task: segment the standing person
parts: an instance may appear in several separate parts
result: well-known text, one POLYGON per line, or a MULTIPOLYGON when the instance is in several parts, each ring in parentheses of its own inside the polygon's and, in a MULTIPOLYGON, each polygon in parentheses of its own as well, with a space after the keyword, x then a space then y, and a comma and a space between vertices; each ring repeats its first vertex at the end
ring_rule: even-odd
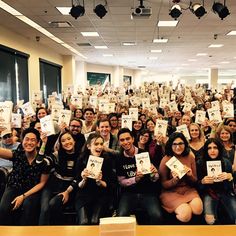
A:
POLYGON ((226 212, 226 215, 229 219, 231 224, 236 224, 236 199, 233 193, 233 187, 232 166, 228 159, 224 158, 223 153, 223 147, 219 140, 213 138, 209 138, 206 142, 204 146, 204 154, 202 158, 198 161, 197 165, 199 184, 200 190, 202 194, 204 206, 204 211, 205 219, 206 223, 211 225, 219 223, 219 219, 220 217, 217 213, 220 206, 223 206, 226 212), (222 171, 221 173, 217 175, 217 182, 214 181, 214 177, 210 175, 207 171, 207 161, 220 161, 221 165, 222 171))
POLYGON ((76 169, 77 176, 76 178, 63 194, 65 194, 65 199, 69 197, 69 193, 74 189, 78 189, 75 199, 75 206, 77 213, 77 225, 99 224, 99 218, 109 216, 109 212, 110 204, 113 200, 112 191, 114 187, 115 179, 112 169, 111 159, 103 150, 104 141, 100 134, 96 133, 89 134, 89 136, 85 144, 80 157, 77 164, 77 171, 76 169), (98 157, 103 158, 103 162, 100 174, 94 179, 87 177, 89 176, 89 172, 87 168, 87 163, 90 155, 98 157))
POLYGON ((38 131, 32 128, 28 128, 22 132, 22 147, 14 151, 6 149, 0 148, 0 155, 4 158, 11 160, 13 162, 13 166, 12 171, 9 175, 6 188, 0 203, 0 225, 9 225, 13 224, 13 216, 18 212, 20 216, 17 223, 21 225, 30 225, 37 224, 39 207, 40 193, 47 181, 49 176, 49 170, 45 163, 39 164, 36 163, 36 158, 38 155, 37 149, 40 139, 40 135, 38 131))
POLYGON ((121 196, 118 209, 118 216, 128 216, 135 212, 136 207, 140 207, 148 216, 148 224, 162 224, 162 216, 160 204, 158 198, 158 185, 159 175, 155 166, 151 164, 150 174, 143 175, 140 171, 137 170, 135 159, 135 154, 140 153, 140 150, 134 146, 134 138, 131 131, 127 128, 122 128, 118 133, 118 138, 122 151, 117 159, 117 173, 118 179, 121 189, 121 196))
POLYGON ((166 144, 165 151, 166 156, 164 156, 160 164, 160 168, 159 169, 163 188, 160 197, 163 206, 165 210, 169 213, 175 213, 177 219, 181 222, 189 222, 191 219, 193 214, 196 215, 200 215, 203 209, 202 202, 194 186, 196 184, 197 180, 196 165, 194 155, 190 151, 188 143, 184 135, 181 133, 176 132, 176 133, 171 134, 166 144), (175 171, 171 171, 166 165, 166 162, 170 160, 174 155, 185 167, 186 174, 180 179, 175 171))

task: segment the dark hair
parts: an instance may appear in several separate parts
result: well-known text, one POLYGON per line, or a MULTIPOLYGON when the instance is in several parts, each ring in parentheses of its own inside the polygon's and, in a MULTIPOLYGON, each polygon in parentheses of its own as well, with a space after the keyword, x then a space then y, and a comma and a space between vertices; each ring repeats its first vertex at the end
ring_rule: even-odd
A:
POLYGON ((154 120, 152 118, 148 118, 145 123, 145 128, 147 128, 147 124, 149 121, 153 122, 154 126, 156 124, 154 120))
POLYGON ((139 134, 138 139, 138 143, 140 140, 140 136, 142 136, 147 133, 149 136, 147 143, 145 145, 145 150, 149 150, 149 146, 152 140, 152 136, 151 132, 147 129, 142 129, 139 134))
POLYGON ((80 123, 81 129, 83 125, 82 119, 81 121, 79 118, 74 117, 74 118, 71 119, 69 124, 70 126, 72 121, 76 121, 80 123))
POLYGON ((71 132, 69 131, 65 131, 61 133, 58 138, 59 144, 58 154, 59 152, 63 152, 64 150, 62 147, 61 140, 62 136, 68 133, 69 134, 70 134, 74 141, 75 141, 71 132))
POLYGON ((83 112, 83 115, 88 111, 92 112, 94 115, 95 113, 93 108, 85 108, 83 112))
POLYGON ((117 117, 117 113, 110 113, 108 116, 109 121, 112 117, 114 117, 119 118, 117 117))
POLYGON ((203 149, 203 154, 204 152, 203 159, 206 161, 212 160, 209 155, 208 152, 208 148, 209 144, 213 143, 216 144, 217 147, 219 152, 218 157, 215 159, 213 160, 221 160, 223 157, 223 146, 221 142, 219 142, 221 141, 215 138, 209 138, 205 143, 203 149))
POLYGON ((98 120, 97 121, 97 127, 101 126, 100 125, 100 123, 104 122, 108 122, 110 127, 111 127, 111 124, 109 119, 105 118, 104 119, 98 120))
POLYGON ((189 154, 190 150, 188 142, 186 138, 183 134, 184 133, 176 132, 175 132, 170 135, 165 147, 165 154, 168 156, 173 156, 175 155, 172 149, 172 145, 175 139, 179 138, 183 140, 185 147, 184 152, 183 150, 182 156, 187 156, 189 154))
POLYGON ((79 110, 80 110, 82 114, 82 118, 81 116, 82 119, 84 112, 83 114, 83 109, 79 108, 75 109, 74 112, 74 117, 78 118, 75 116, 78 109, 79 110))
POLYGON ((45 111, 48 116, 48 110, 44 107, 40 107, 36 109, 36 120, 39 121, 38 114, 40 110, 45 110, 45 111))
POLYGON ((117 136, 119 140, 120 135, 126 133, 128 133, 132 136, 130 137, 134 137, 132 131, 129 130, 131 129, 125 128, 121 128, 118 132, 117 136))
POLYGON ((21 140, 23 140, 25 136, 29 133, 31 133, 35 134, 37 141, 40 141, 40 135, 39 131, 31 127, 26 129, 22 132, 21 140))

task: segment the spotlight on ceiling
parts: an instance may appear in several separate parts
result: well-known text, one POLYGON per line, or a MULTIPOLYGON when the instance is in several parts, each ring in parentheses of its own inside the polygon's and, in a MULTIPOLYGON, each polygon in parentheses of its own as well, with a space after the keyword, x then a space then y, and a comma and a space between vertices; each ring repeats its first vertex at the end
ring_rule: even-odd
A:
POLYGON ((205 9, 203 5, 199 3, 196 3, 191 6, 191 10, 199 19, 207 13, 205 10, 205 9))
POLYGON ((74 6, 76 5, 72 5, 72 7, 70 11, 70 15, 76 19, 79 17, 83 16, 85 12, 85 10, 84 6, 78 5, 74 6))
POLYGON ((176 20, 177 20, 178 17, 182 14, 181 9, 181 8, 178 4, 174 4, 176 5, 173 5, 170 11, 169 15, 176 20))
POLYGON ((223 4, 218 2, 214 2, 213 6, 212 7, 213 12, 218 14, 221 19, 222 20, 230 14, 230 13, 228 9, 225 5, 225 1, 224 4, 223 6, 223 4))
POLYGON ((102 18, 106 15, 107 11, 104 5, 101 4, 97 5, 94 9, 94 11, 98 17, 102 18))

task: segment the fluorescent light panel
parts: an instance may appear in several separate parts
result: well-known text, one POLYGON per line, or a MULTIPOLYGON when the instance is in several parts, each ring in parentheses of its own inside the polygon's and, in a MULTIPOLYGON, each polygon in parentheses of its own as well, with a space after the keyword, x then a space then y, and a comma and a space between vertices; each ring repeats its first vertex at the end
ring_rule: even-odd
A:
POLYGON ((174 21, 159 21, 158 23, 158 27, 176 27, 178 23, 178 21, 176 20, 174 21))
POLYGON ((197 53, 196 56, 207 56, 207 53, 197 53))
POLYGON ((229 36, 235 36, 236 34, 236 29, 235 31, 231 31, 228 33, 226 34, 229 36))
POLYGON ((71 13, 69 13, 72 7, 56 7, 57 10, 63 15, 68 15, 71 13))
POLYGON ((207 47, 211 48, 219 48, 225 46, 222 44, 212 44, 207 47))
POLYGON ((96 32, 81 32, 81 34, 85 37, 99 37, 99 34, 96 32))
POLYGON ((122 45, 125 46, 135 46, 136 44, 136 42, 122 42, 122 45))
POLYGON ((161 53, 163 51, 160 49, 154 49, 149 51, 152 53, 161 53))
POLYGON ((106 46, 93 46, 97 49, 108 49, 108 47, 106 46))
POLYGON ((103 54, 103 57, 113 57, 113 54, 103 54))
POLYGON ((149 60, 157 60, 159 58, 155 57, 148 57, 149 60))
POLYGON ((0 0, 0 8, 1 8, 14 16, 19 16, 23 14, 19 12, 13 8, 11 6, 0 0))
POLYGON ((168 39, 160 38, 162 39, 153 39, 153 43, 167 43, 168 41, 168 39))

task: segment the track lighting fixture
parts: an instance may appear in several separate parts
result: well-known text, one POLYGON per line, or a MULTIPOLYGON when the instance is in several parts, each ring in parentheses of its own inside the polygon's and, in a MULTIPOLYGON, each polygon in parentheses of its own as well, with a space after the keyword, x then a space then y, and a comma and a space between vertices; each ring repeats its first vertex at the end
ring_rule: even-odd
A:
POLYGON ((221 19, 222 20, 230 14, 228 9, 225 4, 226 2, 226 0, 224 0, 224 6, 222 3, 218 2, 214 2, 213 6, 212 7, 213 12, 218 14, 221 19))
POLYGON ((73 0, 72 1, 72 7, 70 11, 70 15, 76 19, 79 17, 83 16, 85 12, 84 4, 84 0, 83 2, 83 6, 78 3, 77 5, 73 4, 73 0))
POLYGON ((182 14, 180 5, 176 4, 172 6, 170 11, 169 15, 176 20, 177 20, 178 17, 182 14))
POLYGON ((102 18, 106 15, 107 11, 104 5, 101 4, 97 5, 94 9, 94 11, 98 17, 102 18))
POLYGON ((197 3, 192 4, 190 8, 190 9, 193 13, 194 14, 199 18, 199 19, 207 13, 205 10, 204 6, 204 2, 203 0, 203 4, 197 3))

